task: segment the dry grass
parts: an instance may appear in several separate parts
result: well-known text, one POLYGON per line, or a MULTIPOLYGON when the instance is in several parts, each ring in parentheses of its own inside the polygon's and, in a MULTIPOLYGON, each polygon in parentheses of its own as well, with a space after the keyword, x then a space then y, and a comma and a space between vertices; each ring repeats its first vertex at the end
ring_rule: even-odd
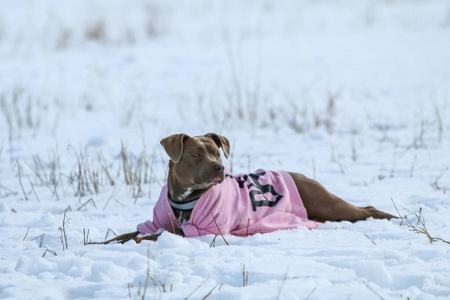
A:
POLYGON ((121 155, 123 174, 124 180, 127 186, 129 186, 132 196, 135 200, 134 203, 136 204, 138 198, 144 194, 142 187, 143 184, 149 184, 149 178, 152 178, 153 168, 149 166, 153 165, 153 158, 151 165, 148 161, 146 157, 146 152, 145 148, 143 149, 138 157, 128 151, 122 142, 120 157, 121 155))
POLYGON ((243 287, 249 286, 248 285, 248 270, 246 270, 246 267, 244 263, 242 266, 242 275, 243 287))
POLYGON ((90 195, 97 194, 100 189, 100 184, 99 174, 102 172, 99 170, 105 170, 105 167, 102 168, 100 165, 100 155, 98 155, 98 162, 96 165, 92 160, 88 160, 87 147, 80 149, 78 153, 70 144, 68 148, 70 150, 75 154, 77 163, 75 169, 70 173, 69 178, 69 184, 76 184, 74 191, 75 196, 80 198, 85 196, 89 194, 90 195))
POLYGON ((184 298, 184 300, 188 300, 193 294, 205 284, 208 279, 207 277, 203 282, 192 291, 188 296, 184 298))
POLYGON ((408 210, 409 214, 410 213, 417 218, 417 223, 415 224, 412 223, 408 216, 405 215, 403 218, 407 222, 407 226, 411 229, 409 230, 418 233, 416 234, 421 234, 426 236, 431 244, 435 242, 440 241, 445 243, 450 244, 450 242, 443 239, 442 238, 434 237, 430 234, 426 226, 424 218, 422 214, 422 209, 421 209, 417 212, 412 212, 408 210))
POLYGON ((12 190, 8 187, 4 186, 0 183, 0 192, 4 191, 3 192, 3 193, 4 194, 0 193, 0 199, 2 198, 6 198, 12 195, 13 196, 17 196, 18 192, 12 190))
POLYGON ((42 233, 42 234, 32 239, 31 240, 31 241, 38 240, 39 240, 39 248, 41 248, 42 247, 45 236, 45 233, 42 233))
MULTIPOLYGON (((168 285, 167 283, 159 280, 155 277, 151 275, 151 268, 150 249, 150 245, 148 245, 147 250, 147 260, 146 279, 143 287, 140 281, 139 285, 134 297, 143 300, 147 297, 147 289, 151 281, 154 288, 158 287, 160 294, 174 291, 173 290, 173 284, 168 285)), ((128 297, 132 299, 132 289, 135 287, 130 283, 128 283, 128 297)))
POLYGON ((96 210, 97 208, 97 207, 94 200, 92 199, 94 198, 90 198, 90 199, 83 203, 77 210, 78 211, 79 211, 83 208, 85 208, 85 212, 87 210, 86 205, 90 203, 96 210))
POLYGON ((449 169, 448 165, 440 174, 435 177, 435 180, 430 183, 431 186, 437 191, 443 190, 444 194, 446 193, 446 187, 441 187, 439 184, 439 182, 443 176, 449 169))
POLYGON ((67 250, 68 248, 68 243, 67 236, 65 228, 66 224, 70 221, 69 217, 68 219, 65 212, 64 214, 62 224, 58 229, 58 231, 59 229, 61 234, 60 238, 63 250, 67 250))
MULTIPOLYGON (((139 198, 145 196, 144 185, 148 184, 148 193, 150 198, 152 183, 160 183, 154 173, 157 164, 155 151, 149 158, 146 154, 145 147, 137 157, 122 144, 120 155, 113 161, 107 161, 101 151, 96 153, 89 152, 87 147, 81 147, 77 151, 69 144, 67 149, 69 156, 68 161, 62 161, 58 151, 58 144, 55 149, 47 152, 48 158, 43 158, 39 155, 32 155, 32 161, 16 161, 11 167, 16 170, 19 191, 14 191, 0 183, 0 198, 16 195, 20 192, 25 200, 35 198, 39 203, 42 188, 47 189, 57 201, 74 197, 78 200, 78 204, 69 204, 68 209, 82 210, 86 211, 89 207, 97 210, 99 202, 97 195, 106 189, 113 187, 110 197, 103 204, 104 211, 112 200, 122 206, 126 205, 116 199, 116 195, 122 186, 126 186, 133 199, 135 204, 139 198), (65 165, 70 164, 70 154, 74 155, 75 163, 66 174, 61 169, 61 164, 65 165)), ((160 161, 165 164, 165 160, 160 161)))
MULTIPOLYGON (((57 151, 50 151, 48 155, 49 156, 47 161, 45 161, 38 156, 33 154, 33 165, 28 165, 29 169, 31 169, 35 177, 38 181, 33 183, 27 175, 27 177, 33 190, 34 190, 34 186, 46 186, 50 192, 54 195, 57 200, 60 200, 58 189, 63 189, 61 177, 62 175, 60 168, 60 160, 59 155, 57 151)), ((35 194, 37 198, 37 194, 35 193, 35 194)))
POLYGON ((364 280, 365 281, 363 281, 366 287, 375 295, 382 300, 386 299, 384 298, 378 293, 364 280))
POLYGON ((32 129, 36 131, 41 127, 43 112, 46 106, 40 100, 36 99, 24 89, 20 87, 16 87, 10 92, 3 92, 0 96, 0 109, 7 123, 12 138, 20 138, 22 134, 22 130, 32 129))
POLYGON ((391 199, 393 203, 401 221, 400 225, 402 225, 404 220, 405 222, 406 220, 406 224, 410 230, 411 231, 421 235, 425 235, 428 239, 430 243, 431 244, 438 241, 443 242, 450 245, 450 241, 445 240, 441 238, 432 236, 428 230, 425 223, 425 219, 423 215, 422 214, 422 208, 421 208, 417 211, 413 212, 405 208, 405 209, 410 215, 410 216, 406 215, 401 215, 398 209, 396 204, 393 199, 391 199), (413 224, 412 219, 411 221, 411 215, 417 219, 416 224, 413 224))
POLYGON ((46 253, 50 253, 55 256, 57 256, 57 253, 53 250, 47 248, 43 254, 42 257, 45 257, 46 253))
MULTIPOLYGON (((226 245, 230 245, 229 244, 221 232, 220 227, 218 225, 214 216, 211 211, 211 215, 216 226, 218 230, 219 234, 222 238, 226 244, 226 245)), ((213 241, 210 246, 214 244, 215 246, 215 240, 217 236, 218 235, 216 235, 213 241)))
POLYGON ((219 285, 215 285, 202 299, 203 300, 207 299, 217 287, 219 285))

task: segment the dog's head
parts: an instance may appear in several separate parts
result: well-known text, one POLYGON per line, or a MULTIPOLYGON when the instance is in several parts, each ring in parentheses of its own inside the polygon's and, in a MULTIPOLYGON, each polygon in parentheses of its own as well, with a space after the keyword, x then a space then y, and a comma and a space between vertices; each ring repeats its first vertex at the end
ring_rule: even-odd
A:
POLYGON ((224 169, 219 148, 222 148, 225 157, 229 158, 230 146, 228 139, 220 135, 209 133, 203 136, 190 137, 188 134, 177 134, 169 136, 160 141, 171 160, 172 170, 177 179, 188 185, 194 189, 205 189, 222 182, 224 179, 224 169))

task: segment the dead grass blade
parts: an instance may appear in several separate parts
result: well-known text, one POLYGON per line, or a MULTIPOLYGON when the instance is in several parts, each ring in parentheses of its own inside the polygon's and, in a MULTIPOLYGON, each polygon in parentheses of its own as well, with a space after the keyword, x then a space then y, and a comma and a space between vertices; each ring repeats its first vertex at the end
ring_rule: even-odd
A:
POLYGON ((229 244, 226 240, 222 234, 220 229, 213 214, 212 213, 211 211, 211 215, 216 226, 218 230, 218 231, 222 238, 225 242, 228 246, 229 244))
POLYGON ((60 238, 63 250, 67 250, 68 248, 67 233, 66 235, 65 225, 71 220, 69 219, 68 219, 65 212, 64 213, 63 220, 62 224, 63 225, 58 228, 59 229, 61 233, 61 237, 60 238))
POLYGON ((29 232, 30 228, 29 226, 27 230, 27 231, 23 239, 24 242, 29 232))
POLYGON ((42 256, 43 258, 46 254, 48 252, 54 255, 55 256, 57 256, 57 253, 53 250, 51 250, 47 248, 45 252, 44 252, 42 256))
POLYGON ((184 300, 188 300, 195 292, 205 284, 208 279, 207 277, 203 282, 192 291, 188 296, 184 298, 184 300))
POLYGON ((246 287, 248 284, 248 270, 246 271, 245 263, 244 265, 243 263, 242 269, 243 283, 243 287, 246 287))
POLYGON ((375 291, 365 280, 363 281, 367 288, 371 291, 382 300, 384 300, 384 298, 375 291))
POLYGON ((214 286, 211 290, 210 290, 208 294, 207 294, 201 299, 203 300, 207 299, 217 287, 219 285, 214 286))
POLYGON ((406 219, 407 225, 411 231, 415 232, 418 234, 422 234, 426 236, 431 244, 435 242, 439 241, 443 242, 447 244, 450 244, 450 242, 441 238, 435 237, 432 236, 429 232, 426 226, 424 218, 422 214, 422 209, 420 209, 419 212, 412 212, 408 210, 407 211, 414 215, 418 220, 416 225, 412 224, 408 217, 409 216, 404 216, 405 221, 406 219))
POLYGON ((367 239, 368 238, 374 245, 377 245, 367 234, 363 233, 367 239))

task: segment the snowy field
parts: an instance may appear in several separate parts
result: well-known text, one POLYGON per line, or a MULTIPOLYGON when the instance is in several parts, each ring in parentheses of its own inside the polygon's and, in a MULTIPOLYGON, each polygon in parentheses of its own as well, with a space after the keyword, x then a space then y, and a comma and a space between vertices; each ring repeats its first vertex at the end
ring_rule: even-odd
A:
POLYGON ((52 1, 0 0, 0 299, 448 299, 450 295, 450 243, 450 158, 450 1, 363 0, 279 1, 52 1), (229 137, 232 157, 224 162, 235 173, 266 169, 297 171, 317 180, 334 193, 357 206, 372 205, 384 211, 403 216, 403 220, 371 220, 360 222, 328 222, 316 230, 298 229, 248 237, 225 236, 228 246, 221 237, 182 238, 165 232, 158 241, 109 245, 84 245, 88 241, 98 241, 135 230, 137 224, 151 218, 153 207, 166 178, 168 158, 159 143, 163 137, 180 132, 196 135, 214 132, 229 137))

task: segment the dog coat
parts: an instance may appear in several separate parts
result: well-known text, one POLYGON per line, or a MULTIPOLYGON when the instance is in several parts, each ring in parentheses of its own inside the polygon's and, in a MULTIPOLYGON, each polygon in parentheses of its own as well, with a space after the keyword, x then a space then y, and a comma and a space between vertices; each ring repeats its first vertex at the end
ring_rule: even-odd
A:
POLYGON ((163 186, 159 199, 154 208, 152 221, 147 221, 138 225, 137 230, 142 234, 153 234, 162 229, 171 231, 175 228, 181 228, 187 238, 210 234, 218 235, 219 231, 224 235, 229 234, 241 236, 251 235, 257 233, 266 233, 279 230, 294 229, 300 226, 304 226, 310 229, 316 228, 322 224, 308 219, 307 213, 292 177, 285 171, 274 172, 260 169, 253 173, 236 175, 231 175, 229 170, 225 167, 225 178, 223 182, 211 188, 199 198, 192 211, 190 219, 183 224, 179 223, 169 203, 167 185, 163 186))

